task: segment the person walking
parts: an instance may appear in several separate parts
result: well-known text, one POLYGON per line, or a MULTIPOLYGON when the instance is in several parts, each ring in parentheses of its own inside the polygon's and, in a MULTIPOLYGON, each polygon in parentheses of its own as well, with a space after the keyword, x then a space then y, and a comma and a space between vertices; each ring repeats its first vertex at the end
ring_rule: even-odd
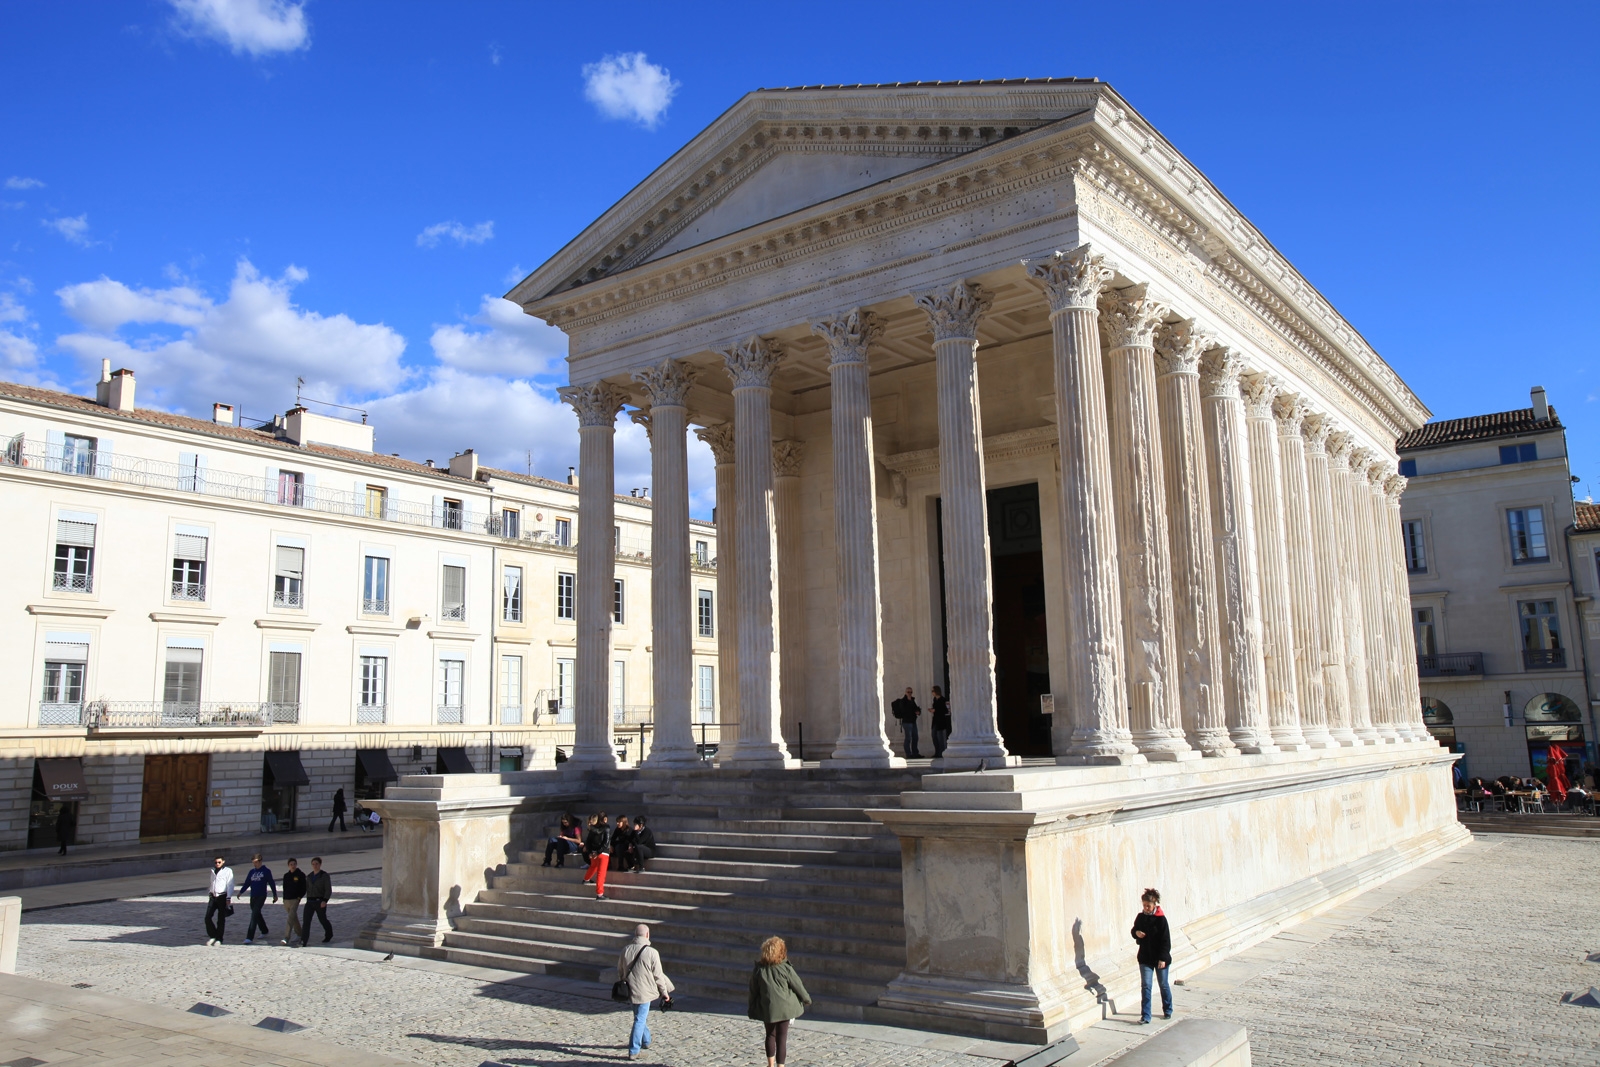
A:
POLYGON ((208 935, 207 946, 214 946, 223 944, 226 920, 232 911, 232 901, 235 891, 234 872, 226 864, 225 858, 219 855, 214 858, 214 868, 209 872, 208 891, 209 900, 205 918, 205 927, 208 935))
POLYGON ((609 828, 603 813, 592 818, 584 846, 584 852, 589 861, 583 884, 596 883, 597 900, 605 900, 605 883, 610 860, 609 846, 610 842, 609 828))
POLYGON ((305 874, 298 869, 297 860, 291 856, 286 862, 287 869, 282 881, 283 905, 286 913, 285 922, 285 935, 280 943, 286 946, 290 945, 297 939, 303 944, 305 940, 305 935, 300 923, 299 910, 307 889, 307 879, 305 874))
POLYGON ((68 844, 72 842, 75 831, 76 819, 73 809, 74 805, 69 802, 63 802, 58 813, 55 824, 55 829, 59 844, 58 855, 66 855, 68 844))
POLYGON ((243 884, 237 887, 236 896, 248 889, 250 893, 251 915, 244 944, 253 945, 255 933, 258 928, 263 936, 270 936, 270 932, 261 913, 269 887, 272 894, 273 904, 278 902, 278 888, 270 869, 263 865, 261 854, 257 853, 252 858, 252 867, 246 874, 243 884))
POLYGON ((921 713, 920 706, 915 702, 912 688, 907 686, 903 696, 892 703, 891 709, 894 716, 900 723, 903 733, 903 755, 907 758, 921 758, 918 739, 918 725, 917 720, 921 713))
POLYGON ((635 870, 642 873, 645 868, 645 863, 654 856, 657 848, 655 836, 652 829, 647 826, 647 817, 641 814, 635 820, 635 834, 633 854, 635 870))
POLYGON ((641 923, 635 927, 633 939, 620 951, 617 968, 618 982, 626 983, 633 1013, 633 1019, 628 1042, 629 1059, 635 1059, 651 1045, 651 1035, 647 1023, 651 1003, 658 996, 662 998, 664 1009, 671 1007, 671 992, 675 987, 662 968, 659 953, 650 943, 650 931, 648 925, 641 923))
POLYGON ((794 968, 788 961, 786 945, 782 938, 774 936, 764 940, 750 979, 747 1014, 749 1018, 762 1022, 765 1028, 765 1048, 767 1067, 782 1067, 786 1063, 787 1041, 790 1022, 801 1015, 804 1008, 811 1004, 811 999, 794 968))
POLYGON ((311 871, 307 878, 305 911, 302 921, 301 947, 305 946, 309 941, 312 919, 318 919, 324 932, 323 943, 327 943, 333 939, 333 929, 326 912, 332 891, 331 876, 323 870, 321 857, 314 857, 311 861, 311 871))
POLYGON ((327 832, 331 833, 337 821, 341 832, 347 832, 347 827, 345 823, 346 801, 344 789, 340 787, 336 792, 333 799, 332 816, 328 825, 327 832))
POLYGON ((1140 1024, 1151 1023, 1152 995, 1152 980, 1158 975, 1165 1019, 1170 1019, 1174 1013, 1173 1000, 1169 979, 1171 959, 1171 945, 1169 925, 1160 906, 1160 894, 1155 888, 1147 888, 1142 895, 1142 910, 1135 918, 1131 933, 1138 946, 1137 957, 1141 975, 1142 998, 1140 1024))
POLYGON ((948 701, 939 686, 933 686, 931 702, 931 730, 934 749, 934 759, 940 759, 947 745, 952 726, 948 701))

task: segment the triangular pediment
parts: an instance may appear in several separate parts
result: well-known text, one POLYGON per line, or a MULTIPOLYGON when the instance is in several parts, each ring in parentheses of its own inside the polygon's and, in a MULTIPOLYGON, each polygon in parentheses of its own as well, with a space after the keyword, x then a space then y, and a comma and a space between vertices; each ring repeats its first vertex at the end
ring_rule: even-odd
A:
POLYGON ((1091 79, 1046 79, 1040 80, 935 83, 759 90, 746 95, 511 292, 508 298, 523 304, 645 264, 979 149, 1092 108, 1106 87, 1091 79))

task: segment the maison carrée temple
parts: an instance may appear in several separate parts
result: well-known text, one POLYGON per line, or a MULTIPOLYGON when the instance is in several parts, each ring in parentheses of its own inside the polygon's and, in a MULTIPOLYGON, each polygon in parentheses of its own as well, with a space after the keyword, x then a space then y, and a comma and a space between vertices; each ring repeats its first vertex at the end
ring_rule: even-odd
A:
POLYGON ((1461 844, 1446 752, 1424 729, 1409 622, 1395 443, 1429 415, 1392 369, 1209 180, 1109 86, 1088 79, 761 89, 744 97, 508 294, 570 338, 568 401, 579 423, 574 730, 569 760, 500 775, 406 776, 372 804, 386 819, 382 910, 358 944, 528 971, 612 967, 593 930, 620 931, 655 900, 691 904, 657 932, 688 987, 742 998, 752 926, 788 937, 823 1012, 1022 1040, 1058 1039, 1139 988, 1123 919, 1144 886, 1162 886, 1180 978, 1461 844), (652 539, 688 544, 687 435, 708 440, 716 458, 721 746, 707 763, 692 730, 694 606, 688 553, 655 550, 650 559, 652 740, 646 759, 619 761, 608 688, 616 558, 610 541, 581 534, 614 527, 613 434, 622 418, 645 423, 653 456, 652 539), (649 873, 615 876, 604 903, 529 858, 561 810, 647 813, 662 845, 649 873), (948 692, 954 729, 941 759, 909 765, 892 743, 888 701, 910 685, 924 705, 933 684, 948 692), (743 897, 736 922, 717 894, 743 897))

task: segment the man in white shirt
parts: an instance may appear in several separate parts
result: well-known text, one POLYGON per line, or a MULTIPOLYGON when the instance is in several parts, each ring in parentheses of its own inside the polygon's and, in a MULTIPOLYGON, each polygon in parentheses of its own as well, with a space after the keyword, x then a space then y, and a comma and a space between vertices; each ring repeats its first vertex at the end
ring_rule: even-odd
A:
POLYGON ((214 867, 209 873, 208 890, 209 898, 205 921, 208 938, 206 945, 211 946, 221 945, 224 938, 226 920, 231 909, 231 900, 235 892, 235 884, 233 870, 225 864, 225 857, 217 856, 214 860, 214 867))

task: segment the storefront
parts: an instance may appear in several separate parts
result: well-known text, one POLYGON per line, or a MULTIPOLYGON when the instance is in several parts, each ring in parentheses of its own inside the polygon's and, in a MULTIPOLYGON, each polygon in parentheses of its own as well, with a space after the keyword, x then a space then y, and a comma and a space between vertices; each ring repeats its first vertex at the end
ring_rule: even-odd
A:
POLYGON ((28 848, 55 848, 63 844, 76 844, 75 838, 79 803, 88 798, 81 757, 43 758, 35 760, 28 830, 28 848))
POLYGON ((476 772, 468 756, 464 747, 441 747, 437 750, 436 769, 435 774, 472 774, 476 772))
POLYGON ((521 771, 523 767, 523 748, 519 747, 502 747, 499 751, 499 762, 498 769, 499 773, 509 773, 521 771))
POLYGON ((1524 710, 1525 727, 1532 775, 1543 783, 1548 781, 1549 748, 1553 744, 1559 745, 1566 755, 1568 782, 1581 781, 1583 754, 1585 750, 1585 739, 1579 706, 1570 698, 1560 693, 1546 692, 1537 695, 1528 702, 1524 710))
POLYGON ((1453 776, 1458 786, 1463 785, 1467 779, 1465 745, 1458 742, 1452 711, 1444 701, 1434 697, 1423 697, 1421 701, 1423 720, 1428 732, 1439 744, 1450 752, 1462 754, 1462 759, 1458 760, 1453 769, 1453 776))
POLYGON ((386 785, 399 779, 385 749, 363 749, 356 752, 355 784, 354 800, 381 799, 386 785))
POLYGON ((297 797, 299 787, 309 785, 310 781, 297 751, 269 751, 264 754, 260 829, 263 833, 292 832, 296 827, 297 797))

